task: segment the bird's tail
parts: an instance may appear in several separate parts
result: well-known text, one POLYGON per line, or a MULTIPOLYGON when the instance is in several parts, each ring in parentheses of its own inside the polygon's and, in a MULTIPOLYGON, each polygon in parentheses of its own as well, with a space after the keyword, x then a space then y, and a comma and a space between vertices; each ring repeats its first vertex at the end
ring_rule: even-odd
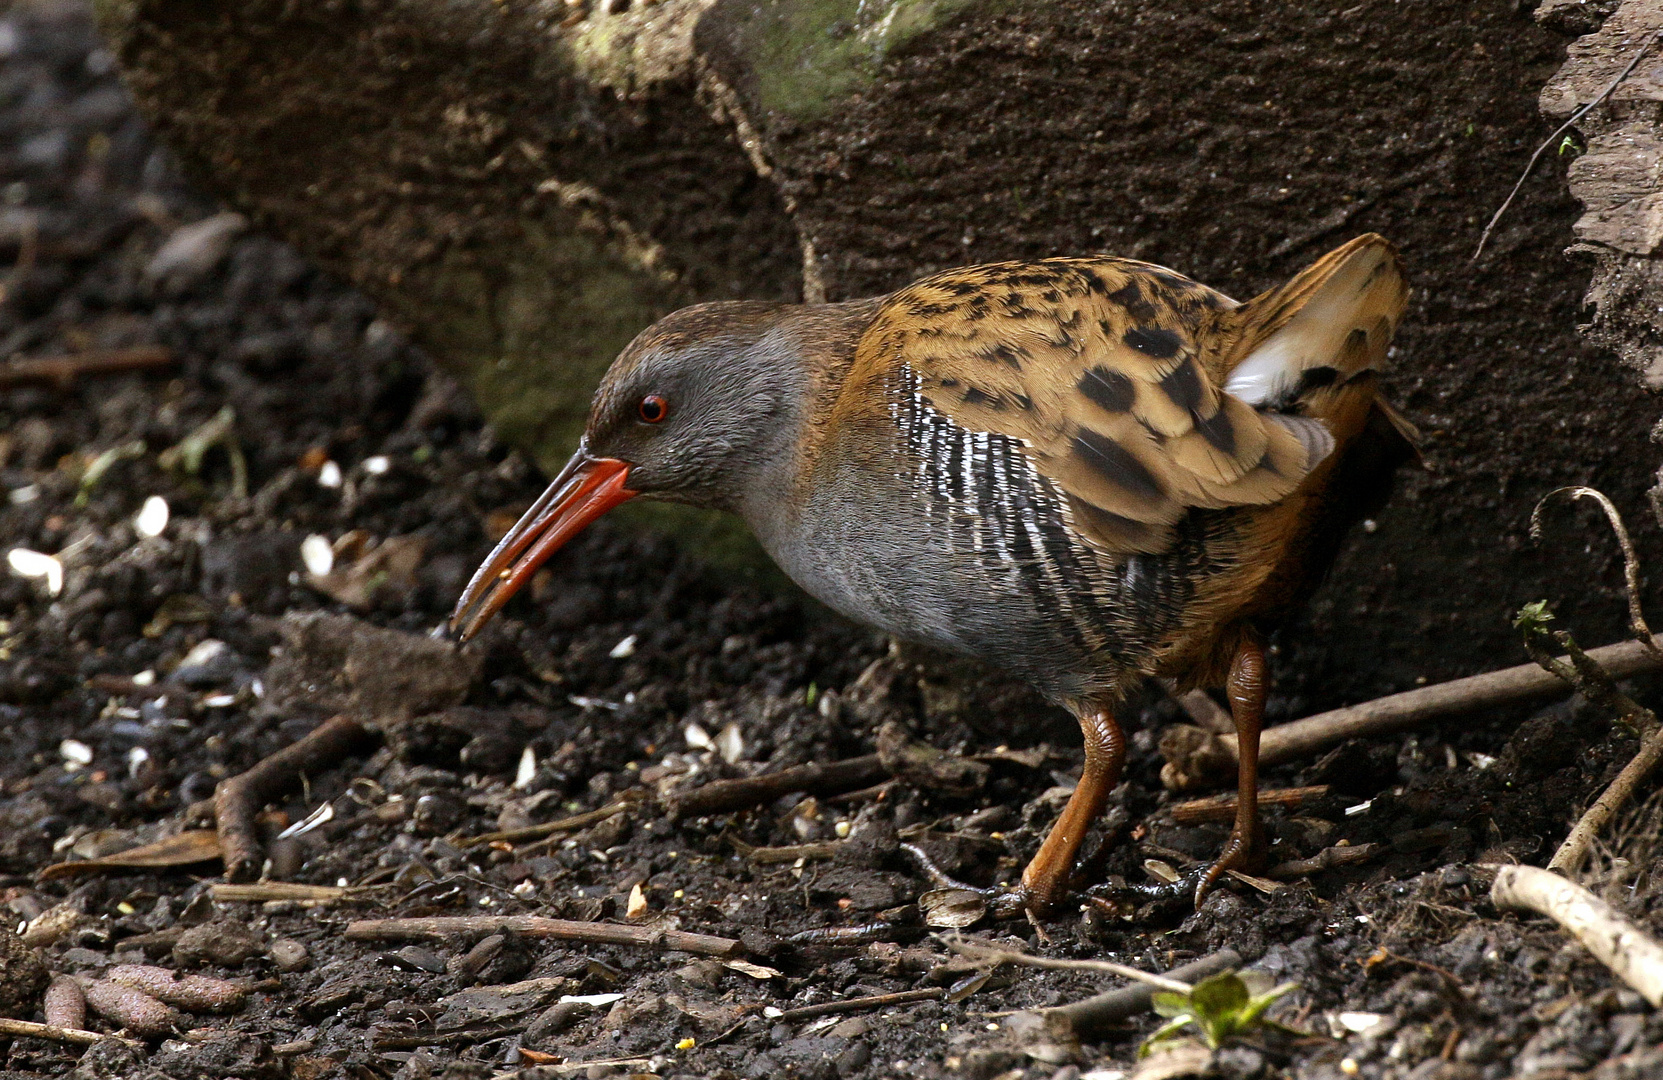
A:
MULTIPOLYGON (((1330 410, 1344 407, 1346 385, 1372 379, 1372 373, 1384 366, 1387 350, 1409 294, 1396 248, 1378 234, 1365 234, 1332 251, 1286 283, 1220 315, 1217 340, 1225 343, 1215 362, 1228 393, 1259 409, 1326 419, 1330 410)), ((1414 429, 1389 408, 1386 417, 1413 441, 1414 429)))

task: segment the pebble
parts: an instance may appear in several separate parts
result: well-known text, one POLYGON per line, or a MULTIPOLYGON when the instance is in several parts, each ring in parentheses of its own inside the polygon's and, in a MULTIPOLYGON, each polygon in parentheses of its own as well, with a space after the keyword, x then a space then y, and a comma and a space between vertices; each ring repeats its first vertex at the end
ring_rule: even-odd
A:
POLYGON ((240 924, 228 922, 212 922, 191 928, 181 935, 173 950, 173 960, 184 967, 208 963, 231 967, 239 966, 249 959, 266 952, 266 943, 258 933, 240 924))
POLYGON ((306 945, 300 941, 288 938, 275 939, 268 947, 267 954, 279 972, 292 973, 303 971, 310 966, 311 958, 306 945))

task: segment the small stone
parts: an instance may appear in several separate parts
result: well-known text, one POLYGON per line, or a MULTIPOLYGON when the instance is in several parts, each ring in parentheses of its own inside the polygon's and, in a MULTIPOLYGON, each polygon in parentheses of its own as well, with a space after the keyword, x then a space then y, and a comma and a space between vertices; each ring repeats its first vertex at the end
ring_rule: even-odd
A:
POLYGON ((864 1041, 854 1041, 836 1057, 834 1064, 838 1077, 852 1077, 862 1072, 871 1059, 871 1050, 864 1041))
POLYGON ((263 938, 254 931, 238 923, 224 922, 210 922, 184 931, 173 950, 173 959, 181 965, 215 964, 230 967, 239 966, 251 958, 267 951, 263 938))
POLYGON ((281 938, 272 942, 266 953, 279 972, 292 973, 302 971, 309 967, 311 959, 307 948, 304 943, 293 939, 281 938))

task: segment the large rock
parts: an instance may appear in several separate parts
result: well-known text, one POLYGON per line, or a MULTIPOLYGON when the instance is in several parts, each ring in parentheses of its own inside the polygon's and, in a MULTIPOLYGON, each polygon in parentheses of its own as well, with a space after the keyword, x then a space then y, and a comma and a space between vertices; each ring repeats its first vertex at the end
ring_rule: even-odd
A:
MULTIPOLYGON (((1468 263, 1480 230, 1546 132, 1535 97, 1561 59, 1564 38, 1505 5, 1377 0, 1316 10, 1307 5, 1086 0, 162 0, 102 0, 102 17, 140 103, 197 175, 236 208, 374 294, 475 391, 500 431, 551 464, 568 452, 590 385, 617 349, 652 317, 690 301, 726 297, 837 299, 884 291, 935 268, 972 261, 1104 250, 1168 263, 1241 297, 1258 291, 1355 233, 1376 229, 1402 244, 1416 292, 1396 352, 1395 396, 1427 431, 1430 472, 1409 478, 1376 529, 1358 534, 1282 658, 1311 699, 1357 696, 1524 659, 1506 622, 1519 603, 1547 596, 1591 643, 1620 632, 1619 574, 1603 534, 1584 555, 1590 519, 1559 512, 1546 554, 1531 548, 1524 522, 1538 497, 1562 483, 1593 482, 1635 509, 1647 484, 1654 405, 1623 363, 1582 343, 1574 330, 1587 273, 1563 257, 1576 216, 1556 158, 1524 187, 1479 263, 1468 263)), ((1635 513, 1643 545, 1656 533, 1635 513)))

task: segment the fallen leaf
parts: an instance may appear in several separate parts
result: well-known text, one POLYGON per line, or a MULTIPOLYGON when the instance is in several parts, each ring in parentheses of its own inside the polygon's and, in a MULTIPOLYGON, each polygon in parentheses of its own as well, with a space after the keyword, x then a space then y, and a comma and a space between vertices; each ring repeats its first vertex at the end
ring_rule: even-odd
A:
POLYGON ((147 845, 143 845, 101 858, 60 863, 44 868, 37 877, 43 881, 65 879, 113 869, 160 868, 190 865, 221 858, 222 853, 218 833, 214 830, 191 830, 147 845))

